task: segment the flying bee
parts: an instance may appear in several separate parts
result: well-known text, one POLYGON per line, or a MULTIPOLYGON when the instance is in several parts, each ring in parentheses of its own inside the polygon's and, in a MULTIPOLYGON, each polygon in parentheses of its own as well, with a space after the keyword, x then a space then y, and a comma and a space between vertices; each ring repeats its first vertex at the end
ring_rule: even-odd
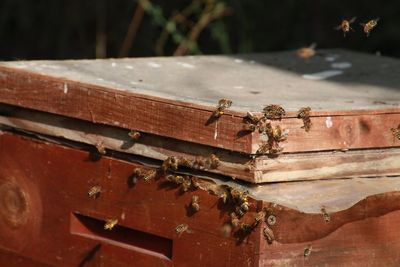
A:
POLYGON ((104 229, 107 230, 111 231, 111 230, 117 225, 118 221, 117 219, 108 219, 104 225, 104 229))
POLYGON ((316 46, 315 42, 308 47, 304 47, 300 48, 296 51, 297 56, 301 58, 307 59, 313 57, 316 53, 316 49, 315 51, 316 46))
POLYGON ((164 161, 161 167, 164 172, 168 171, 169 170, 177 170, 179 165, 179 161, 176 157, 172 156, 171 156, 164 160, 164 161))
POLYGON ((133 130, 128 133, 128 134, 131 139, 135 141, 139 139, 141 135, 140 132, 133 130))
POLYGON ((98 142, 95 146, 97 150, 100 154, 104 155, 106 154, 106 150, 104 145, 103 142, 98 142))
POLYGON ((232 105, 232 101, 228 99, 220 99, 218 103, 218 105, 215 111, 214 111, 212 116, 216 118, 218 118, 224 114, 224 110, 228 108, 232 105))
POLYGON ((265 114, 265 118, 272 120, 281 120, 283 116, 285 116, 286 113, 284 109, 279 105, 272 104, 265 107, 263 110, 265 114))
POLYGON ((193 195, 191 201, 191 208, 196 212, 200 210, 199 200, 199 196, 195 195, 193 195))
POLYGON ((143 176, 143 180, 146 182, 148 182, 157 176, 157 171, 155 170, 150 170, 146 172, 143 176))
POLYGON ((175 229, 175 232, 179 235, 177 236, 182 236, 180 235, 184 232, 190 233, 193 232, 189 230, 189 226, 186 224, 182 224, 178 225, 175 229))
POLYGON ((373 19, 369 21, 366 23, 360 23, 360 24, 363 28, 363 30, 367 37, 369 37, 370 33, 372 30, 372 29, 376 27, 378 22, 381 19, 379 18, 375 19, 373 19))
POLYGON ((99 186, 94 186, 90 188, 87 194, 88 194, 89 197, 92 198, 96 199, 100 194, 101 192, 101 187, 99 186))
POLYGON ((351 31, 349 30, 354 31, 354 30, 355 29, 351 28, 351 24, 355 22, 356 18, 357 17, 353 17, 353 18, 349 20, 343 19, 341 23, 341 24, 334 28, 336 30, 342 30, 342 31, 345 37, 347 35, 345 34, 351 31))
POLYGON ((303 124, 302 128, 304 128, 307 133, 311 128, 312 122, 311 124, 310 115, 311 108, 309 107, 304 107, 299 110, 297 116, 298 118, 303 120, 303 124))
POLYGON ((396 127, 398 128, 391 128, 391 133, 392 131, 393 136, 399 140, 400 140, 400 124, 396 127))

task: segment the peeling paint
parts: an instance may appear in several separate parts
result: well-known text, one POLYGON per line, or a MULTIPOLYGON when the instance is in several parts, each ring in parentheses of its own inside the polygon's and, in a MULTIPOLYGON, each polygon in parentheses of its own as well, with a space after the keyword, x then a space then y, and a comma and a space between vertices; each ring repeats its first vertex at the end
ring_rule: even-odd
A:
POLYGON ((327 117, 325 123, 327 128, 329 128, 333 127, 333 122, 331 117, 327 117))

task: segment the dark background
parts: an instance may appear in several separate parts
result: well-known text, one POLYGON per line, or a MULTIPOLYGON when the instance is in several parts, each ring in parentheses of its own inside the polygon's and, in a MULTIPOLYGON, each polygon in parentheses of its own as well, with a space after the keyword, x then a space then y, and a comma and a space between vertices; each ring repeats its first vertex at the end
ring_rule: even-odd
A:
POLYGON ((206 24, 194 42, 197 48, 180 51, 178 54, 212 54, 262 52, 294 49, 316 43, 318 48, 344 48, 371 53, 379 52, 387 56, 400 57, 400 1, 389 0, 385 1, 280 0, 193 0, 189 1, 177 0, 151 0, 151 6, 138 10, 139 2, 146 3, 141 0, 37 0, 33 1, 23 0, 0 0, 0 60, 31 59, 54 59, 107 57, 173 55, 182 41, 189 37, 194 27, 198 26, 204 15, 207 5, 223 10, 219 16, 206 24), (176 22, 165 42, 156 50, 156 44, 165 28, 172 25, 167 23, 172 15, 180 13, 186 8, 195 5, 195 10, 182 22, 176 22), (349 18, 357 16, 357 20, 352 26, 356 30, 344 38, 341 32, 332 29, 340 23, 342 18, 349 18), (377 17, 381 18, 377 27, 368 38, 363 34, 359 23, 377 17), (127 37, 133 41, 122 46, 127 37), (131 34, 126 34, 131 24, 131 34))

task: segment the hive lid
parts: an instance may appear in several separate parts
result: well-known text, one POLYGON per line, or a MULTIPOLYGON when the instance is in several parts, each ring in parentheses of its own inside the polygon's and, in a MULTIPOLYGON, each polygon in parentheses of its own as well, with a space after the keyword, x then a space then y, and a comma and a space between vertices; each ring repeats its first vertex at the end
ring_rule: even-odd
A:
POLYGON ((109 125, 121 127, 244 153, 256 153, 265 138, 257 132, 241 134, 246 111, 259 112, 268 104, 279 104, 288 112, 281 121, 273 122, 288 132, 288 139, 281 144, 285 152, 323 151, 327 150, 394 147, 399 145, 399 141, 394 138, 390 130, 400 122, 400 77, 395 70, 400 70, 400 61, 393 59, 339 50, 327 50, 310 59, 300 59, 292 52, 248 55, 244 56, 209 56, 187 57, 51 61, 20 61, 0 63, 0 102, 109 125), (221 97, 232 100, 233 104, 220 118, 210 123, 209 119, 221 97), (303 121, 295 117, 301 107, 311 107, 311 128, 308 133, 302 129, 303 121))

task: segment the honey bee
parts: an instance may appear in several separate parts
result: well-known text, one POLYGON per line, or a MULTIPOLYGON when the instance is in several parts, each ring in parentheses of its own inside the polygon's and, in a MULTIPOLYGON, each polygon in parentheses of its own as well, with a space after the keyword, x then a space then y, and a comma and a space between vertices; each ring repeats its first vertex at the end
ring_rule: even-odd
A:
POLYGON ((220 99, 218 103, 218 105, 215 111, 214 111, 212 116, 216 118, 218 118, 224 114, 224 110, 228 108, 232 105, 232 101, 228 99, 220 99))
POLYGON ((100 154, 104 155, 106 154, 106 150, 104 146, 103 142, 98 142, 95 146, 97 150, 100 154))
POLYGON ((272 244, 272 243, 275 239, 275 237, 273 232, 271 228, 267 227, 265 227, 263 231, 263 234, 268 243, 268 244, 272 244))
POLYGON ((224 192, 220 194, 219 197, 225 205, 227 202, 228 196, 227 192, 224 192))
POLYGON ((206 166, 205 160, 202 158, 196 158, 193 162, 192 164, 192 168, 199 169, 204 169, 206 166))
POLYGON ((331 218, 329 214, 327 212, 324 206, 323 208, 322 206, 321 211, 323 215, 323 219, 324 217, 325 222, 330 222, 331 218))
POLYGON ((224 237, 229 237, 231 235, 232 231, 232 227, 229 223, 225 223, 221 228, 221 232, 224 237))
POLYGON ((108 219, 104 225, 104 229, 107 230, 111 231, 117 224, 118 223, 118 219, 108 219))
POLYGON ((175 232, 179 235, 177 236, 181 236, 183 232, 191 233, 190 229, 189 231, 189 226, 186 224, 182 224, 178 225, 175 229, 175 232))
POLYGON ((139 139, 141 136, 140 132, 133 130, 128 133, 128 134, 131 139, 135 141, 139 139))
POLYGON ((400 124, 396 127, 398 128, 391 128, 391 133, 392 131, 393 136, 399 140, 400 140, 400 124))
POLYGON ((176 184, 182 184, 184 181, 185 180, 183 176, 177 175, 168 175, 164 178, 168 181, 176 184))
POLYGON ((244 119, 245 124, 243 126, 243 130, 246 131, 254 132, 257 128, 261 118, 257 116, 250 112, 247 112, 246 118, 245 116, 244 119))
POLYGON ((315 47, 316 49, 316 44, 314 43, 307 47, 303 47, 297 50, 296 53, 298 57, 306 59, 313 57, 316 53, 315 47))
POLYGON ((233 227, 234 226, 235 228, 239 227, 240 223, 239 217, 238 217, 236 213, 232 212, 230 215, 231 219, 231 223, 233 227))
POLYGON ((200 210, 199 200, 199 196, 195 195, 192 196, 191 204, 191 208, 196 212, 200 210))
POLYGON ((303 120, 303 125, 302 127, 307 133, 310 129, 312 124, 310 118, 310 114, 311 108, 309 107, 304 107, 299 110, 297 116, 298 118, 303 120))
POLYGON ((192 184, 191 179, 189 177, 185 177, 183 183, 181 185, 182 191, 185 192, 186 192, 191 188, 192 184))
POLYGON ((311 253, 312 249, 312 247, 311 246, 307 246, 304 251, 304 257, 309 257, 311 253))
POLYGON ((101 187, 99 186, 94 186, 90 188, 87 194, 89 194, 87 195, 91 198, 97 199, 101 192, 101 187))
POLYGON ((200 187, 200 183, 198 178, 196 177, 192 177, 191 180, 191 184, 193 188, 198 188, 200 187))
POLYGON ((264 220, 266 216, 266 212, 265 211, 262 211, 258 212, 255 216, 255 223, 257 226, 260 222, 264 221, 264 220))
POLYGON ((239 218, 240 216, 240 218, 244 216, 245 212, 246 211, 244 211, 239 207, 235 207, 235 213, 236 213, 239 218))
POLYGON ((372 30, 373 29, 377 26, 377 24, 380 19, 381 18, 376 18, 378 19, 373 19, 369 21, 366 23, 360 23, 360 24, 363 28, 363 30, 367 37, 369 37, 370 33, 372 30))
POLYGON ((172 156, 164 160, 164 161, 161 168, 165 172, 169 170, 177 170, 179 165, 179 161, 176 157, 172 156))
POLYGON ((240 225, 240 229, 245 232, 249 232, 253 230, 254 229, 254 225, 245 223, 241 223, 240 225))
POLYGON ((285 116, 286 113, 284 109, 279 105, 272 104, 267 106, 263 109, 265 116, 265 118, 272 120, 281 120, 283 116, 285 116))
POLYGON ((218 157, 214 154, 212 154, 206 159, 205 164, 206 168, 209 169, 214 169, 218 168, 219 164, 220 166, 220 161, 218 157))
POLYGON ((357 17, 353 17, 353 18, 349 20, 343 19, 341 23, 341 24, 334 28, 336 30, 342 30, 342 31, 345 37, 346 35, 346 33, 350 32, 350 30, 354 31, 354 29, 352 29, 350 25, 355 22, 356 18, 357 17))
POLYGON ((193 163, 187 159, 183 157, 179 157, 178 159, 179 165, 187 167, 192 167, 193 163))
POLYGON ((150 170, 146 172, 143 176, 143 180, 146 182, 148 182, 157 176, 157 171, 155 170, 150 170))

